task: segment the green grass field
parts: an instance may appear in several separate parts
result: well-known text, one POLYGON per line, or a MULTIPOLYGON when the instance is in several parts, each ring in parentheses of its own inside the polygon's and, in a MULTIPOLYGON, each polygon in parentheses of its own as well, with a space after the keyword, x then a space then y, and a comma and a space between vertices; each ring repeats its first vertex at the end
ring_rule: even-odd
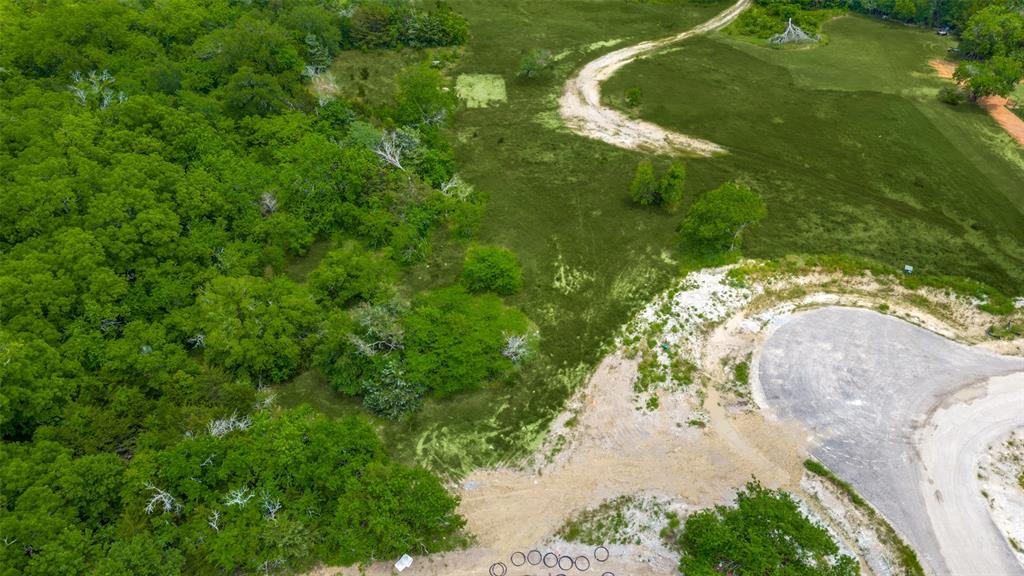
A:
MULTIPOLYGON (((734 153, 721 158, 688 161, 690 196, 738 176, 758 186, 768 199, 770 217, 750 236, 746 252, 758 256, 841 251, 876 258, 900 268, 905 261, 926 271, 976 276, 1007 290, 1024 284, 1024 230, 1022 212, 1024 173, 1020 153, 1008 145, 985 115, 967 106, 948 110, 933 99, 941 83, 930 77, 926 61, 949 46, 934 35, 859 18, 844 18, 826 27, 832 43, 823 50, 774 51, 724 37, 689 42, 680 50, 631 65, 604 90, 613 103, 633 84, 644 88, 641 116, 727 145, 734 153)), ((470 19, 473 38, 452 75, 496 75, 504 79, 506 102, 496 98, 479 108, 460 107, 453 129, 460 175, 490 197, 478 240, 503 245, 517 252, 524 266, 525 290, 509 302, 523 308, 540 330, 542 356, 522 378, 475 393, 426 402, 422 410, 397 424, 381 424, 381 430, 398 457, 453 474, 525 454, 606 349, 616 329, 676 275, 687 256, 678 246, 675 230, 682 215, 632 206, 626 194, 635 164, 645 156, 572 135, 558 120, 558 98, 565 80, 585 62, 618 47, 688 29, 725 8, 729 2, 597 0, 453 0, 451 4, 470 19), (545 48, 555 55, 555 67, 541 78, 525 81, 515 78, 520 58, 529 48, 545 48)), ((358 410, 357 404, 332 393, 314 371, 281 389, 283 404, 307 402, 332 415, 358 410)), ((404 278, 409 290, 451 284, 458 273, 462 247, 448 243, 404 278)), ((361 71, 366 58, 351 53, 349 67, 361 71)))
MULTIPOLYGON (((427 401, 423 410, 401 424, 386 426, 382 431, 401 456, 414 458, 439 470, 457 473, 476 465, 494 463, 529 450, 572 390, 582 382, 617 328, 677 273, 674 230, 680 215, 635 208, 625 195, 635 165, 643 156, 575 136, 560 125, 556 101, 566 78, 585 62, 616 47, 689 28, 721 11, 728 3, 697 3, 674 0, 639 2, 625 0, 517 1, 457 0, 450 3, 470 19, 473 38, 453 75, 500 75, 505 81, 507 102, 493 102, 484 108, 461 107, 453 127, 460 175, 490 196, 479 240, 506 246, 519 254, 524 267, 525 291, 510 302, 523 308, 540 329, 543 359, 517 382, 441 401, 427 401), (552 71, 528 82, 515 78, 521 57, 530 47, 550 50, 557 60, 552 71)), ((451 283, 458 271, 459 250, 444 250, 412 272, 406 282, 416 288, 451 283)))
POLYGON ((982 110, 966 104, 952 109, 934 97, 944 81, 936 78, 926 62, 945 53, 950 41, 929 32, 848 15, 825 25, 832 42, 819 48, 787 51, 760 47, 722 35, 694 40, 675 50, 634 64, 609 81, 605 93, 613 104, 627 87, 640 86, 645 96, 638 115, 662 125, 725 145, 732 153, 720 158, 691 162, 691 170, 718 172, 722 178, 741 178, 756 186, 767 198, 770 217, 748 237, 745 252, 753 256, 773 257, 798 252, 844 252, 896 265, 907 262, 923 273, 969 276, 1014 294, 1024 286, 1024 155, 982 110))

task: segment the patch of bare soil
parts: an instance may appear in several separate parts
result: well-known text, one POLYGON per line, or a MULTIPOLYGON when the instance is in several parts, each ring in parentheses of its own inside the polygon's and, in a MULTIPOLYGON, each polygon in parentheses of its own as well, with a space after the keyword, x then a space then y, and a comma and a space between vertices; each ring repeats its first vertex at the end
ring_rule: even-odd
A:
POLYGON ((750 5, 750 0, 738 0, 735 4, 710 20, 689 30, 673 36, 657 40, 644 42, 608 53, 587 64, 574 76, 567 81, 560 102, 560 113, 567 126, 580 135, 602 141, 622 148, 659 153, 690 152, 705 156, 726 152, 724 148, 712 142, 667 130, 655 124, 630 118, 624 114, 603 105, 601 101, 601 84, 626 65, 641 57, 694 36, 723 28, 740 15, 750 5))
MULTIPOLYGON (((1020 144, 1024 147, 1024 121, 1007 107, 1008 100, 1000 96, 989 96, 978 100, 978 105, 989 113, 1004 130, 1020 144)), ((941 60, 933 60, 928 62, 942 78, 952 79, 956 68, 954 63, 941 60)))

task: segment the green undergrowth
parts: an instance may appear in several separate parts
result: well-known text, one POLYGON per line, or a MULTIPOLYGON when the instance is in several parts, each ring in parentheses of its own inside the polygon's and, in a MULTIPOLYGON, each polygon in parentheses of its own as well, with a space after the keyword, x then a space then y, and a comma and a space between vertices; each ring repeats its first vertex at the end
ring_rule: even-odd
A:
POLYGON ((830 470, 820 463, 808 458, 804 463, 805 469, 827 481, 846 496, 849 501, 868 516, 882 541, 895 551, 903 576, 924 576, 925 572, 913 549, 905 542, 891 525, 865 500, 860 496, 850 484, 837 476, 830 470))

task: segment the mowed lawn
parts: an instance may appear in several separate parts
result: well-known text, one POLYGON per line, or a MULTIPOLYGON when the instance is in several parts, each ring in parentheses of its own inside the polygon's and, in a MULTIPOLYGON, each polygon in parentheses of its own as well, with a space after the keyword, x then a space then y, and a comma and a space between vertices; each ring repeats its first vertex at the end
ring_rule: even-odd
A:
POLYGON ((955 108, 937 101, 936 94, 946 81, 936 78, 927 61, 943 57, 952 42, 933 33, 858 16, 844 16, 825 25, 831 43, 811 49, 781 50, 759 47, 725 35, 696 39, 674 50, 633 64, 608 81, 604 95, 611 104, 622 105, 622 93, 635 85, 644 93, 637 115, 679 131, 709 139, 727 147, 731 153, 718 159, 691 161, 691 170, 716 172, 723 178, 740 178, 757 187, 767 199, 770 216, 746 240, 747 255, 770 257, 793 253, 847 253, 873 258, 895 266, 910 264, 923 273, 974 277, 1013 294, 1024 289, 1024 152, 981 110, 967 103, 955 108))

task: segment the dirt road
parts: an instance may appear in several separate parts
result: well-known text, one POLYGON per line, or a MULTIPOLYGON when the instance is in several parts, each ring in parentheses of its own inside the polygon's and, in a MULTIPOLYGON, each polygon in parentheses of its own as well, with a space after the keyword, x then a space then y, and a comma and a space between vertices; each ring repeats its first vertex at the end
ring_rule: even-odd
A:
POLYGON ((727 152, 724 148, 712 142, 667 130, 655 124, 630 118, 620 112, 604 106, 601 101, 601 84, 623 67, 640 57, 697 35, 722 28, 739 16, 750 5, 750 0, 740 0, 710 20, 689 30, 673 36, 657 40, 644 42, 608 53, 587 64, 574 76, 567 81, 560 102, 560 113, 569 128, 580 135, 599 140, 622 148, 659 153, 690 152, 705 156, 727 152))
POLYGON ((754 360, 764 403, 780 417, 800 421, 815 434, 811 453, 853 486, 907 538, 930 573, 978 576, 982 574, 1004 575, 1024 573, 993 523, 973 481, 981 448, 976 447, 997 430, 1007 432, 1008 421, 1024 417, 1024 389, 1021 376, 997 388, 986 403, 964 405, 963 389, 987 378, 1024 371, 1024 359, 999 355, 958 344, 905 322, 867 310, 847 308, 824 308, 791 316, 776 328, 754 360), (973 535, 968 541, 955 542, 965 533, 973 535))
POLYGON ((920 486, 940 551, 952 574, 979 574, 1004 575, 1024 573, 1007 546, 1005 536, 994 527, 979 483, 978 462, 990 445, 1003 437, 1008 431, 1024 425, 1024 372, 995 378, 963 390, 952 397, 930 417, 926 425, 918 430, 917 442, 924 473, 920 486), (976 550, 987 551, 979 555, 976 550))

